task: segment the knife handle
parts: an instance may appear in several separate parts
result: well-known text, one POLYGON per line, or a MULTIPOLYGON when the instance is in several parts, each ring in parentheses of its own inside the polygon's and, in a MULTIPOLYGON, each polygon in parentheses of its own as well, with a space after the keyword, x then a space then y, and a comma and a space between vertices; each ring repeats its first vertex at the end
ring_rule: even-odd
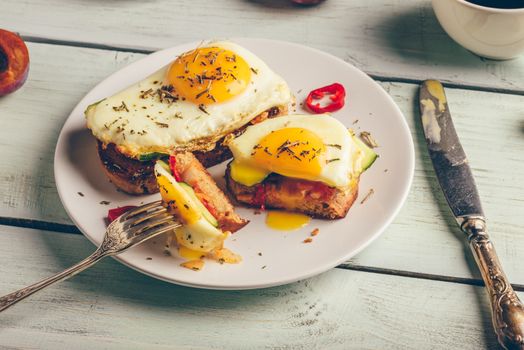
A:
POLYGON ((524 306, 513 289, 507 277, 504 273, 493 244, 487 232, 484 217, 466 217, 461 225, 461 229, 468 235, 469 244, 473 252, 489 295, 492 309, 492 321, 499 342, 504 348, 509 350, 518 349, 524 349, 524 306))

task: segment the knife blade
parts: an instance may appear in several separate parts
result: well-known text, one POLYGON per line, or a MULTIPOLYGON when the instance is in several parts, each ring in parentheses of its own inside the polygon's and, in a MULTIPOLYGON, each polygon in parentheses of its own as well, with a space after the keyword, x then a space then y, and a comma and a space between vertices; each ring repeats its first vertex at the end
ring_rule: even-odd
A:
POLYGON ((515 349, 524 350, 524 306, 513 289, 507 277, 504 273, 493 244, 488 234, 484 216, 475 182, 465 153, 460 143, 452 121, 443 86, 437 80, 427 80, 421 85, 419 93, 421 117, 423 129, 429 152, 438 180, 448 203, 461 229, 466 235, 485 284, 490 299, 492 311, 492 321, 499 343, 506 349, 511 350, 515 349))
POLYGON ((444 89, 440 82, 435 80, 427 80, 420 86, 420 105, 422 124, 431 159, 439 182, 449 206, 457 220, 461 221, 466 216, 484 216, 477 188, 466 156, 454 127, 444 89))

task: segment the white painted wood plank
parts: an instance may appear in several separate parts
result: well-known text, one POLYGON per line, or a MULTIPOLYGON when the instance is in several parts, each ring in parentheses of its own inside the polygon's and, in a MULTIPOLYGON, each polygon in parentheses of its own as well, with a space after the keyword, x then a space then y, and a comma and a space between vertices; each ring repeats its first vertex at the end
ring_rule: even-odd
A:
POLYGON ((121 67, 142 56, 128 53, 108 52, 97 50, 70 48, 50 45, 30 44, 31 65, 29 79, 19 92, 3 97, 0 101, 0 118, 2 127, 0 129, 0 148, 3 156, 11 162, 0 162, 0 200, 2 208, 1 215, 6 216, 41 219, 47 221, 71 223, 58 199, 54 182, 53 165, 54 150, 60 130, 66 118, 82 96, 102 79, 121 67))
MULTIPOLYGON (((176 286, 147 277, 109 259, 70 280, 51 287, 3 312, 0 333, 0 347, 22 349, 55 349, 59 348, 90 349, 136 349, 140 348, 215 349, 477 349, 497 348, 491 328, 489 310, 483 288, 473 286, 336 269, 311 279, 286 286, 259 290, 236 292, 200 290, 176 286)), ((95 248, 81 236, 0 226, 0 279, 0 295, 24 286, 69 266, 90 253, 95 248)))
POLYGON ((406 79, 423 79, 431 77, 458 84, 500 88, 524 92, 524 58, 505 62, 498 62, 481 59, 462 48, 448 37, 437 22, 428 0, 328 0, 320 6, 307 8, 294 6, 289 0, 250 1, 228 0, 217 1, 195 0, 161 0, 141 2, 133 1, 90 2, 61 0, 3 0, 0 21, 3 27, 18 31, 24 35, 70 41, 92 43, 155 50, 191 41, 198 41, 212 37, 221 38, 244 36, 286 40, 304 44, 324 50, 342 58, 371 74, 406 79))
MULTIPOLYGON (((70 222, 58 199, 53 178, 52 163, 56 139, 64 120, 81 96, 106 75, 141 55, 38 44, 30 44, 30 51, 33 58, 30 79, 21 91, 0 100, 0 144, 3 160, 0 164, 0 216, 5 216, 65 223, 70 222)), ((524 209, 524 187, 521 175, 524 171, 524 142, 522 127, 522 107, 524 97, 490 93, 448 89, 448 97, 459 134, 468 155, 476 177, 492 234, 505 268, 513 283, 524 284, 524 266, 520 263, 524 249, 524 224, 521 219, 524 209)), ((413 187, 405 207, 383 236, 351 261, 352 264, 460 277, 479 277, 475 264, 463 242, 463 237, 454 224, 434 176, 418 122, 418 112, 415 99, 417 86, 408 84, 382 83, 403 111, 413 132, 416 144, 416 169, 413 187)))

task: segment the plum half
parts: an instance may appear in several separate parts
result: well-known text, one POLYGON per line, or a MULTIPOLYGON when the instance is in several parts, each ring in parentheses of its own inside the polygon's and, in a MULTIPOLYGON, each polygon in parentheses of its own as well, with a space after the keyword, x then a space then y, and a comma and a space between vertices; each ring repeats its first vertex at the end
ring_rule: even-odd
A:
POLYGON ((0 29, 0 96, 6 95, 17 90, 23 85, 27 78, 29 70, 29 55, 28 50, 23 40, 16 34, 12 32, 0 29))

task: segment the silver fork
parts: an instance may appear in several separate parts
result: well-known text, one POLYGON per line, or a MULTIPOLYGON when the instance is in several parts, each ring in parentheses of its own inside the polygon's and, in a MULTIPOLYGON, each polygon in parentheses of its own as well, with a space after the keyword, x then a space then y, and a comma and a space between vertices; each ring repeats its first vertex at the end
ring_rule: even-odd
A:
POLYGON ((173 229, 180 226, 161 204, 161 201, 156 201, 133 209, 123 214, 111 223, 107 228, 103 242, 95 252, 85 259, 73 266, 57 274, 32 285, 11 293, 0 298, 0 312, 38 291, 56 282, 69 278, 93 265, 104 257, 109 256, 116 255, 143 242, 148 239, 173 229))

